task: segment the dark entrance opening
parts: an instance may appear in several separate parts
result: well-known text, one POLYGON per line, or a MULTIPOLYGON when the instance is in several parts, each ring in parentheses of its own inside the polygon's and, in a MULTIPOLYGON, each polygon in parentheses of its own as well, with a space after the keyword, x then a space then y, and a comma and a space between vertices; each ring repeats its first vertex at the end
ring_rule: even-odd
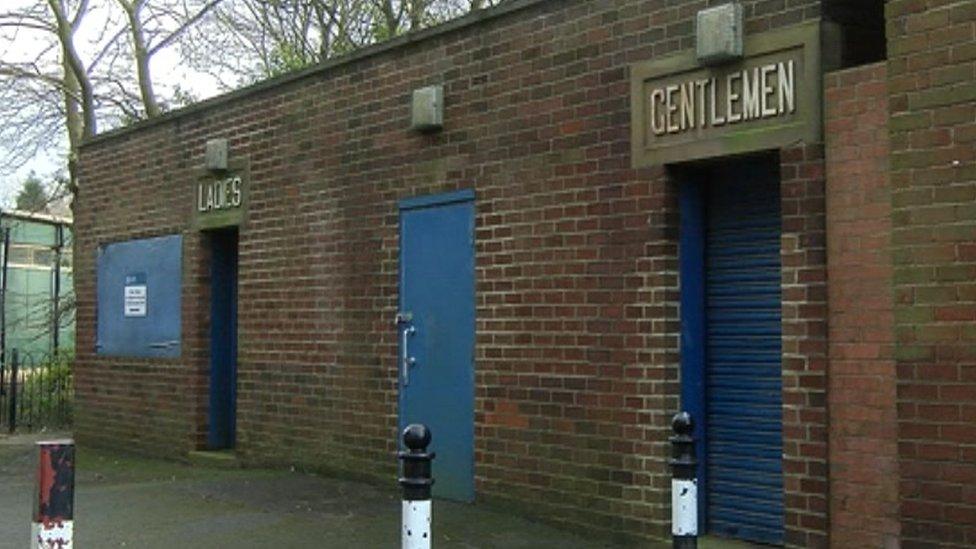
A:
POLYGON ((699 472, 700 516, 709 534, 761 543, 780 544, 784 538, 784 513, 782 408, 781 233, 780 179, 776 156, 768 155, 674 170, 681 180, 681 349, 682 407, 696 418, 695 435, 700 463, 699 472))
POLYGON ((210 450, 230 449, 234 447, 236 419, 237 327, 238 232, 236 228, 212 231, 208 235, 211 253, 210 362, 209 425, 207 444, 210 450))
POLYGON ((829 48, 839 47, 839 68, 845 68, 882 61, 886 59, 886 25, 884 11, 885 0, 826 0, 823 4, 824 18, 837 24, 841 31, 841 39, 839 44, 833 43, 824 44, 829 48))

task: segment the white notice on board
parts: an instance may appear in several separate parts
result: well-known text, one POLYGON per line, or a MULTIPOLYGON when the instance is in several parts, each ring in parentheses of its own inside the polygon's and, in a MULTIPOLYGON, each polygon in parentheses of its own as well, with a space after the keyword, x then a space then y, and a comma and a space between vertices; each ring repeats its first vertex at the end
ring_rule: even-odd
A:
POLYGON ((124 317, 145 317, 147 313, 147 285, 128 285, 124 287, 124 317))

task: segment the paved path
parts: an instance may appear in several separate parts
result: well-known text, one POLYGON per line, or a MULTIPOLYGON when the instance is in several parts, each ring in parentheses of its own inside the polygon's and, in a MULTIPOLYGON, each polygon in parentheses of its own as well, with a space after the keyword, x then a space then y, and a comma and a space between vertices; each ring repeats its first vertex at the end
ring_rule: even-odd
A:
MULTIPOLYGON (((215 470, 81 449, 78 453, 75 523, 77 545, 83 549, 123 547, 136 548, 360 548, 398 548, 400 504, 396 492, 362 484, 282 471, 250 470, 215 470)), ((552 527, 479 507, 438 501, 434 508, 435 532, 434 547, 572 548, 615 547, 605 540, 586 539, 552 527)), ((27 546, 34 478, 34 451, 32 437, 0 437, 0 548, 20 549, 27 546)))

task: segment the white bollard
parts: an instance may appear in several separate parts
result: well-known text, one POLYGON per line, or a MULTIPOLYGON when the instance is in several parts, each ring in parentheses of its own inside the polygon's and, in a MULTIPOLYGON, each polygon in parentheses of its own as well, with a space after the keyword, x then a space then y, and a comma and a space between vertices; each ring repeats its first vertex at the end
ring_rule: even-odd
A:
POLYGON ((431 545, 431 501, 402 501, 402 522, 403 526, 402 539, 402 549, 429 549, 431 545))
POLYGON ((696 475, 697 463, 695 456, 694 439, 692 435, 694 426, 692 418, 687 412, 681 412, 673 418, 672 427, 675 435, 671 439, 673 449, 670 464, 673 470, 672 487, 672 548, 677 549, 693 549, 697 548, 698 528, 698 512, 697 481, 696 475))

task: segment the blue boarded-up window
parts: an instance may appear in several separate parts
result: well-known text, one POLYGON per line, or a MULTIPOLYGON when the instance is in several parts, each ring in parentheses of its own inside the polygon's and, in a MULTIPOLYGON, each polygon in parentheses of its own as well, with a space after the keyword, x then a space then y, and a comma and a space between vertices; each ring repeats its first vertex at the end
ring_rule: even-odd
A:
POLYGON ((108 244, 99 248, 97 262, 97 331, 96 352, 102 355, 142 357, 178 357, 181 353, 182 236, 177 235, 108 244))

